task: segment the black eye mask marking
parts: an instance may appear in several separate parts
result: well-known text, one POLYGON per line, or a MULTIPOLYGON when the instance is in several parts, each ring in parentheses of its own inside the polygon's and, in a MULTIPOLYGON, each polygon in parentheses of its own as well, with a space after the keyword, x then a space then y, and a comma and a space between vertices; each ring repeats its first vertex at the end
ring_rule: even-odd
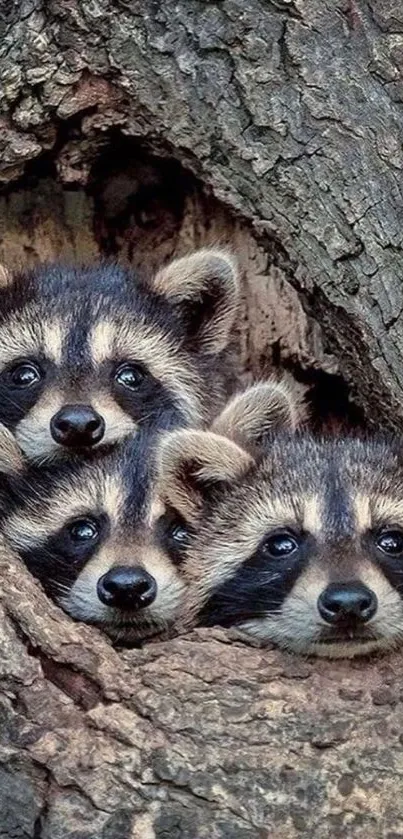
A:
POLYGON ((375 554, 376 561, 389 583, 402 595, 403 589, 403 530, 397 526, 390 526, 381 528, 367 536, 366 540, 369 545, 371 552, 375 554))
POLYGON ((144 364, 126 361, 116 364, 107 361, 104 366, 104 372, 99 372, 103 381, 109 378, 112 394, 118 405, 137 422, 152 426, 168 429, 184 422, 184 416, 179 404, 178 395, 172 392, 151 374, 144 364))
POLYGON ((225 580, 210 597, 200 612, 198 624, 204 626, 222 625, 229 626, 251 619, 264 617, 267 613, 276 611, 280 608, 306 563, 306 543, 304 538, 287 530, 271 534, 264 539, 253 556, 241 565, 230 579, 225 580))
POLYGON ((190 543, 192 534, 191 530, 183 519, 174 511, 167 511, 158 521, 156 525, 156 530, 157 538, 163 549, 167 551, 171 559, 176 565, 180 565, 184 562, 186 554, 186 550, 190 543))
POLYGON ((10 428, 14 428, 18 423, 32 408, 38 400, 43 391, 45 384, 45 380, 50 370, 49 365, 43 360, 22 359, 13 363, 0 372, 0 420, 10 428))
POLYGON ((19 551, 21 558, 29 570, 41 583, 46 592, 53 597, 67 592, 72 586, 85 565, 95 554, 100 545, 107 537, 109 530, 108 518, 104 515, 94 515, 90 514, 72 520, 64 525, 58 532, 49 537, 47 541, 38 547, 19 551))

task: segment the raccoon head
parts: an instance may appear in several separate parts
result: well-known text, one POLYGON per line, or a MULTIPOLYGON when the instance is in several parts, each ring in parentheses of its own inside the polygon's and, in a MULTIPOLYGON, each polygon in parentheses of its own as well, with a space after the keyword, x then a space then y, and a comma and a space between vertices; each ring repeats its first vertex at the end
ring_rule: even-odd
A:
POLYGON ((33 463, 10 479, 6 508, 2 510, 0 527, 6 541, 17 553, 51 598, 75 619, 97 625, 115 641, 126 644, 166 631, 173 621, 185 587, 176 567, 159 541, 160 526, 155 533, 152 524, 156 510, 150 490, 150 438, 143 430, 132 440, 126 441, 107 455, 86 460, 78 458, 49 467, 37 468, 33 463))
POLYGON ((166 547, 175 561, 181 565, 181 571, 190 587, 187 600, 185 626, 194 623, 204 601, 216 587, 222 569, 219 559, 209 562, 210 549, 204 546, 204 538, 209 538, 206 528, 209 513, 214 511, 214 503, 247 475, 255 462, 255 457, 265 444, 274 429, 289 429, 292 433, 305 419, 304 407, 293 394, 287 382, 270 381, 256 385, 233 398, 212 425, 212 430, 208 432, 187 431, 170 433, 160 439, 157 455, 158 464, 157 491, 160 501, 170 518, 171 526, 169 531, 170 545, 166 547), (206 558, 198 551, 206 549, 206 558))
POLYGON ((237 308, 238 292, 237 274, 232 261, 224 252, 202 251, 171 263, 147 283, 115 265, 99 265, 77 268, 55 265, 43 266, 28 274, 11 277, 0 283, 0 419, 14 434, 26 454, 33 460, 74 452, 85 453, 115 443, 144 425, 162 428, 191 424, 196 426, 205 422, 224 396, 227 373, 225 360, 237 308))
MULTIPOLYGON (((183 624, 236 626, 252 636, 299 653, 333 657, 350 657, 392 647, 403 641, 403 449, 398 442, 372 439, 316 440, 307 435, 283 434, 268 436, 260 451, 209 432, 180 430, 165 438, 161 454, 161 477, 165 501, 181 526, 182 564, 188 587, 183 624)), ((245 444, 248 430, 244 418, 242 436, 245 444)), ((256 434, 252 422, 252 445, 256 434)))

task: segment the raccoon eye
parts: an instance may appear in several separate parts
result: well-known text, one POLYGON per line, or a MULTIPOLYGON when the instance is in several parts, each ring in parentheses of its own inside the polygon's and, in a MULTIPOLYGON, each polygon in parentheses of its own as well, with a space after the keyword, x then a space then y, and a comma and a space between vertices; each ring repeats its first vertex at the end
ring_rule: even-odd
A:
POLYGON ((81 543, 95 539, 99 533, 97 525, 91 519, 80 519, 72 523, 69 527, 69 533, 70 537, 74 542, 81 543))
POLYGON ((10 379, 13 385, 20 388, 28 388, 40 381, 42 377, 42 372, 33 362, 24 362, 14 367, 10 373, 10 379))
POLYGON ((180 524, 176 524, 170 529, 169 534, 170 538, 178 545, 185 545, 188 540, 188 535, 189 535, 187 530, 184 526, 180 524))
POLYGON ((267 538, 263 544, 262 549, 265 554, 273 558, 282 558, 288 556, 299 549, 299 543, 296 537, 288 533, 277 533, 267 538))
POLYGON ((124 364, 117 368, 115 375, 115 381, 120 385, 131 390, 136 390, 142 383, 145 377, 145 372, 140 365, 130 364, 124 364))
POLYGON ((163 548, 167 550, 174 564, 180 566, 184 559, 184 549, 189 545, 190 537, 190 533, 185 523, 180 520, 169 512, 162 516, 157 525, 157 531, 159 534, 159 538, 163 548))
POLYGON ((386 530, 377 535, 375 542, 378 549, 384 553, 393 556, 397 556, 403 553, 403 532, 396 529, 394 530, 386 530))

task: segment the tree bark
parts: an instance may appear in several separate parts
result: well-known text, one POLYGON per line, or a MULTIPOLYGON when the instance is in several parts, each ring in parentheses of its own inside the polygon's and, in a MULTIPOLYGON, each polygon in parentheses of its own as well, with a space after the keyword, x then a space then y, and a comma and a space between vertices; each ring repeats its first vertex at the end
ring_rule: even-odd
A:
MULTIPOLYGON (((11 266, 46 258, 85 258, 115 254, 150 270, 161 260, 216 240, 231 242, 240 256, 244 282, 244 307, 241 339, 244 369, 258 376, 277 364, 306 374, 343 375, 369 423, 399 429, 403 418, 402 153, 403 6, 393 0, 216 0, 114 0, 0 0, 0 153, 3 190, 0 200, 0 259, 11 266)), ((119 654, 93 629, 74 624, 50 603, 17 562, 4 556, 1 561, 0 668, 0 836, 36 839, 148 839, 166 837, 225 839, 340 836, 403 837, 402 769, 402 661, 400 655, 352 663, 307 662, 273 651, 246 646, 229 633, 206 631, 119 654)))
MULTIPOLYGON (((16 0, 2 3, 1 69, 3 118, 0 137, 3 180, 8 183, 27 172, 26 165, 46 153, 60 179, 70 185, 87 183, 95 159, 107 144, 111 130, 142 141, 150 149, 172 156, 197 175, 200 182, 250 229, 263 246, 271 264, 280 267, 310 313, 320 322, 326 350, 331 350, 370 419, 399 428, 403 410, 401 242, 402 238, 402 65, 403 11, 394 0, 312 0, 308 4, 299 0, 225 0, 221 2, 182 0, 175 4, 150 0, 56 0, 16 0)), ((74 192, 69 194, 70 224, 77 213, 74 192)), ((93 252, 81 228, 81 250, 93 252)), ((59 253, 67 242, 58 242, 59 253)))
POLYGON ((96 630, 73 623, 49 602, 24 569, 5 557, 1 560, 0 671, 1 742, 0 757, 0 835, 6 839, 150 839, 164 837, 220 839, 292 839, 299 836, 399 837, 403 834, 402 767, 402 658, 397 655, 376 661, 345 662, 305 661, 276 651, 249 647, 220 630, 203 631, 119 654, 96 630))

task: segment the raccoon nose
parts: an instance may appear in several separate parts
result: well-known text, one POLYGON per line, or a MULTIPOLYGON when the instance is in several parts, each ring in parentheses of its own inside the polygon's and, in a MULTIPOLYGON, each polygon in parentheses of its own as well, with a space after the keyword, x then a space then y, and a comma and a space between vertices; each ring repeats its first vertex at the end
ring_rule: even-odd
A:
POLYGON ((144 569, 140 567, 118 566, 113 568, 100 578, 97 584, 98 597, 105 605, 120 609, 136 611, 148 606, 155 600, 157 593, 157 584, 155 579, 144 569))
POLYGON ((362 583, 350 582, 352 583, 336 583, 328 585, 318 598, 318 609, 322 617, 327 623, 336 624, 351 624, 366 623, 373 617, 377 610, 377 598, 374 592, 362 583))
POLYGON ((92 446, 99 442, 104 435, 105 429, 105 424, 103 418, 93 409, 90 406, 77 404, 78 405, 67 405, 61 408, 52 418, 50 424, 50 428, 53 439, 60 445, 71 447, 83 447, 92 446))

